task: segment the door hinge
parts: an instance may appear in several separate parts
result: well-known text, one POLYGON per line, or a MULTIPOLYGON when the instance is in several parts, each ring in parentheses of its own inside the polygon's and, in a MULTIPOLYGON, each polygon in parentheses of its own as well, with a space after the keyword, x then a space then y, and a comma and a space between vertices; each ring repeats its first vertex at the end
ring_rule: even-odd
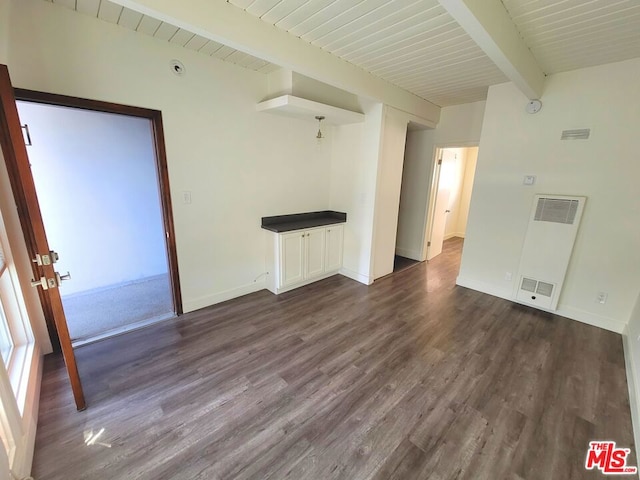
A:
POLYGON ((428 241, 427 244, 428 247, 432 246, 431 245, 431 241, 428 241))
POLYGON ((439 159, 438 161, 438 165, 442 165, 442 159, 439 159))
POLYGON ((29 129, 28 124, 20 125, 23 132, 24 141, 26 146, 32 146, 32 142, 29 129))

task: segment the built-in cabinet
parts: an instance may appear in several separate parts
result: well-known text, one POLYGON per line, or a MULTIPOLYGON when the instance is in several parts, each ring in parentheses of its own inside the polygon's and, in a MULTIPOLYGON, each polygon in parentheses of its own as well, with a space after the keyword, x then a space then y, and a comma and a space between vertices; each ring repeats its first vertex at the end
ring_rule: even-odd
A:
POLYGON ((271 244, 268 249, 270 253, 268 260, 269 265, 268 288, 274 293, 281 293, 336 274, 342 266, 342 259, 344 227, 343 223, 301 230, 295 230, 282 233, 271 232, 267 234, 271 244))

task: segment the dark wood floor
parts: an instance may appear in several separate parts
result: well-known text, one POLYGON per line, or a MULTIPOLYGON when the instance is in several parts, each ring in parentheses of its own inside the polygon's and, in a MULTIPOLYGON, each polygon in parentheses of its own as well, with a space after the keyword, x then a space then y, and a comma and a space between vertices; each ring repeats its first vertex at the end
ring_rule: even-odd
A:
MULTIPOLYGON (((607 438, 634 451, 621 337, 610 332, 540 312, 454 285, 462 241, 447 241, 444 253, 432 261, 387 277, 368 287, 339 276, 278 296, 263 291, 136 332, 80 348, 76 351, 90 409, 76 413, 60 358, 47 357, 33 473, 38 480, 73 479, 291 479, 295 480, 364 479, 487 479, 532 480, 605 478, 583 469, 588 441, 607 438)), ((634 453, 628 464, 637 465, 634 453)))

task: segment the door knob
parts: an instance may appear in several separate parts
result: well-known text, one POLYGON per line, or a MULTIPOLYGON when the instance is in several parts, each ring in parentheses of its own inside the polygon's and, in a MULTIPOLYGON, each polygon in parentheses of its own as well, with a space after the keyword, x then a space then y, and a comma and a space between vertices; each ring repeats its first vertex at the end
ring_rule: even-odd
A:
POLYGON ((60 286, 62 282, 62 281, 71 279, 71 276, 69 272, 63 275, 60 275, 57 271, 56 273, 56 281, 58 286, 60 286))
POLYGON ((450 210, 445 210, 445 213, 449 213, 452 211, 450 210))
POLYGON ((34 280, 32 279, 30 283, 32 287, 35 287, 42 286, 43 289, 46 290, 48 289, 47 281, 45 277, 42 277, 38 280, 34 280))

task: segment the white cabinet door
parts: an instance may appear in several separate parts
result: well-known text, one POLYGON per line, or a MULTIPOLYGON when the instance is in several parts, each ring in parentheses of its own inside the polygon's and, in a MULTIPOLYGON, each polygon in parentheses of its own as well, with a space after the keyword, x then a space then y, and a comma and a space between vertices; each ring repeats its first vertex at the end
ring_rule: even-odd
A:
POLYGON ((292 285, 302 281, 304 279, 305 251, 305 232, 296 231, 291 233, 281 235, 280 242, 280 277, 279 286, 284 287, 292 285))
POLYGON ((320 276, 325 272, 325 229, 322 228, 310 230, 305 232, 306 248, 306 252, 305 279, 309 279, 320 276))
POLYGON ((339 270, 342 266, 343 241, 344 225, 331 225, 326 228, 326 243, 325 266, 325 272, 335 271, 339 270))

